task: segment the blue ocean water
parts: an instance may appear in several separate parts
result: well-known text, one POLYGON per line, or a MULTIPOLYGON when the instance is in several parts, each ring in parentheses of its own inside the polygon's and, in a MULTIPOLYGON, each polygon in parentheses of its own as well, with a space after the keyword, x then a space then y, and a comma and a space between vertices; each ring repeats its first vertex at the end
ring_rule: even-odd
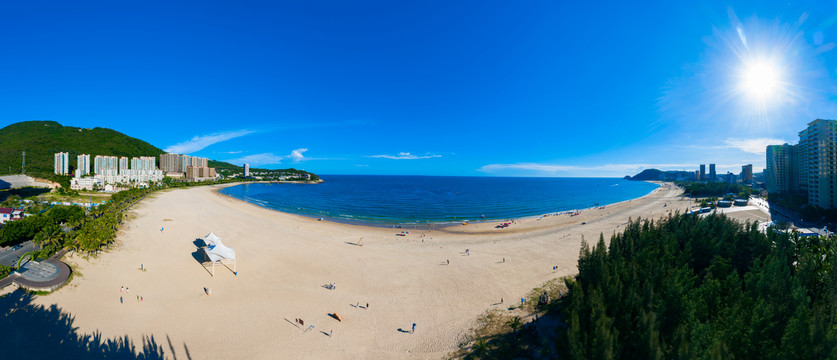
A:
POLYGON ((323 183, 311 184, 251 183, 224 188, 221 193, 275 210, 338 221, 368 223, 378 225, 403 224, 448 223, 470 220, 519 218, 610 204, 643 196, 655 189, 657 185, 640 181, 630 181, 614 178, 534 178, 413 176, 330 175, 322 175, 323 183))

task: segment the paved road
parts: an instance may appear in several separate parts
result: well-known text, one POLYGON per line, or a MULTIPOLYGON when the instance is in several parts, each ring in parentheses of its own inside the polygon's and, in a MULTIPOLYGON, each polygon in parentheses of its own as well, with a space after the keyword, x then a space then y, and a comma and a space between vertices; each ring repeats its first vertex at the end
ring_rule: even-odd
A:
POLYGON ((4 251, 0 252, 0 265, 13 266, 16 262, 18 258, 24 254, 33 250, 37 247, 32 241, 28 241, 23 243, 23 247, 17 250, 13 250, 10 248, 4 251))

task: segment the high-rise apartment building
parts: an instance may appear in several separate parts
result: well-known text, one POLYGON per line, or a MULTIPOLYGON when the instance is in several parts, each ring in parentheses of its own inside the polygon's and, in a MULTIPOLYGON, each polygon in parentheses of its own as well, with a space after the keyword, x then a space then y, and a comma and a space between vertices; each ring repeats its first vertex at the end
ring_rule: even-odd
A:
POLYGON ((716 175, 716 173, 715 164, 709 164, 709 181, 714 182, 717 180, 716 175))
POLYGON ((818 119, 808 124, 806 145, 808 176, 808 203, 825 209, 837 208, 837 185, 835 181, 837 177, 837 135, 837 121, 818 119))
POLYGON ((160 170, 167 172, 179 172, 178 163, 180 155, 176 154, 169 153, 165 154, 160 154, 160 170))
POLYGON ((191 166, 191 156, 185 155, 180 155, 178 162, 178 167, 180 170, 178 171, 185 173, 188 166, 191 166))
POLYGON ((249 165, 250 164, 246 163, 244 165, 244 177, 249 177, 250 175, 250 170, 249 165))
POLYGON ((115 156, 105 156, 97 155, 94 159, 94 174, 97 175, 110 176, 114 176, 118 175, 118 165, 119 159, 115 156))
POLYGON ((65 152, 58 152, 60 153, 55 153, 54 158, 54 174, 65 175, 69 174, 69 153, 65 152))
POLYGON ((742 182, 747 183, 749 184, 753 182, 753 166, 752 164, 749 164, 742 166, 742 182))
POLYGON ((77 166, 76 171, 81 175, 87 175, 91 173, 90 154, 81 154, 77 156, 77 166))
POLYGON ((705 164, 700 164, 699 182, 700 181, 705 181, 706 179, 706 168, 705 164))
POLYGON ((160 169, 165 172, 170 173, 179 172, 184 174, 189 166, 204 167, 209 167, 209 162, 208 158, 192 157, 188 155, 182 155, 169 153, 160 155, 160 169))
POLYGON ((793 187, 790 191, 795 191, 806 195, 808 194, 809 180, 809 174, 808 153, 809 149, 808 136, 808 128, 799 132, 799 142, 792 151, 793 168, 795 172, 793 175, 793 187))
POLYGON ((121 157, 119 160, 119 175, 123 176, 127 176, 130 168, 129 165, 130 165, 128 157, 121 157))
POLYGON ((789 154, 791 145, 786 144, 781 145, 768 145, 766 149, 766 159, 765 178, 767 189, 769 193, 781 193, 789 191, 790 169, 790 159, 789 154))

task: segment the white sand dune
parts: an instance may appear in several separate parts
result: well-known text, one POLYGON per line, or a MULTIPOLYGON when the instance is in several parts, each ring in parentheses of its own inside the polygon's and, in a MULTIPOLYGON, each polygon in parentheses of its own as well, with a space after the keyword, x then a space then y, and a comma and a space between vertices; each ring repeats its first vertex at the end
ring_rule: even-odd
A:
POLYGON ((507 304, 549 279, 575 273, 581 236, 594 243, 602 231, 607 238, 631 218, 658 218, 673 209, 685 209, 689 201, 678 198, 680 191, 663 187, 642 198, 584 212, 578 216, 564 215, 522 220, 508 228, 495 230, 493 222, 428 231, 412 230, 408 236, 395 236, 400 230, 333 223, 269 210, 217 194, 215 186, 162 192, 150 197, 134 208, 110 252, 90 261, 77 256, 65 258, 79 274, 70 284, 52 295, 36 298, 35 304, 54 305, 74 316, 80 333, 101 332, 104 338, 128 336, 141 346, 142 336, 153 336, 170 357, 204 359, 347 358, 351 359, 440 358, 454 350, 464 334, 468 333, 478 316, 503 297, 507 304), (221 266, 214 277, 192 256, 197 249, 193 241, 213 231, 238 253, 238 276, 221 266), (336 283, 335 291, 321 287, 326 283, 336 283), (121 285, 130 288, 130 293, 120 293, 121 285), (342 322, 328 316, 339 312, 342 322), (408 333, 413 323, 417 324, 416 333, 408 333), (212 296, 205 295, 204 287, 212 289, 212 296), (300 317, 306 326, 294 323, 300 317), (138 270, 142 263, 148 271, 138 270), (362 246, 354 245, 363 237, 362 246), (311 324, 315 329, 303 332, 311 324))

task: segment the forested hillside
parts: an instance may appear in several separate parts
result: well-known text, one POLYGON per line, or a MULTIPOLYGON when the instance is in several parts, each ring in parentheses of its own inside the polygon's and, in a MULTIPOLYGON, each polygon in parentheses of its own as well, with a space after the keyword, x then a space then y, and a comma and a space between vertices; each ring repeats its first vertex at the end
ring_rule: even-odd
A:
POLYGON ((0 130, 0 174, 17 174, 21 172, 22 158, 22 152, 26 151, 26 173, 35 175, 44 174, 52 174, 54 170, 54 154, 58 152, 69 152, 71 173, 76 165, 76 156, 80 154, 90 154, 91 158, 100 155, 124 156, 128 157, 143 156, 155 156, 159 165, 159 155, 164 151, 146 142, 126 135, 111 129, 102 128, 85 129, 65 126, 53 121, 28 121, 10 125, 0 130))

